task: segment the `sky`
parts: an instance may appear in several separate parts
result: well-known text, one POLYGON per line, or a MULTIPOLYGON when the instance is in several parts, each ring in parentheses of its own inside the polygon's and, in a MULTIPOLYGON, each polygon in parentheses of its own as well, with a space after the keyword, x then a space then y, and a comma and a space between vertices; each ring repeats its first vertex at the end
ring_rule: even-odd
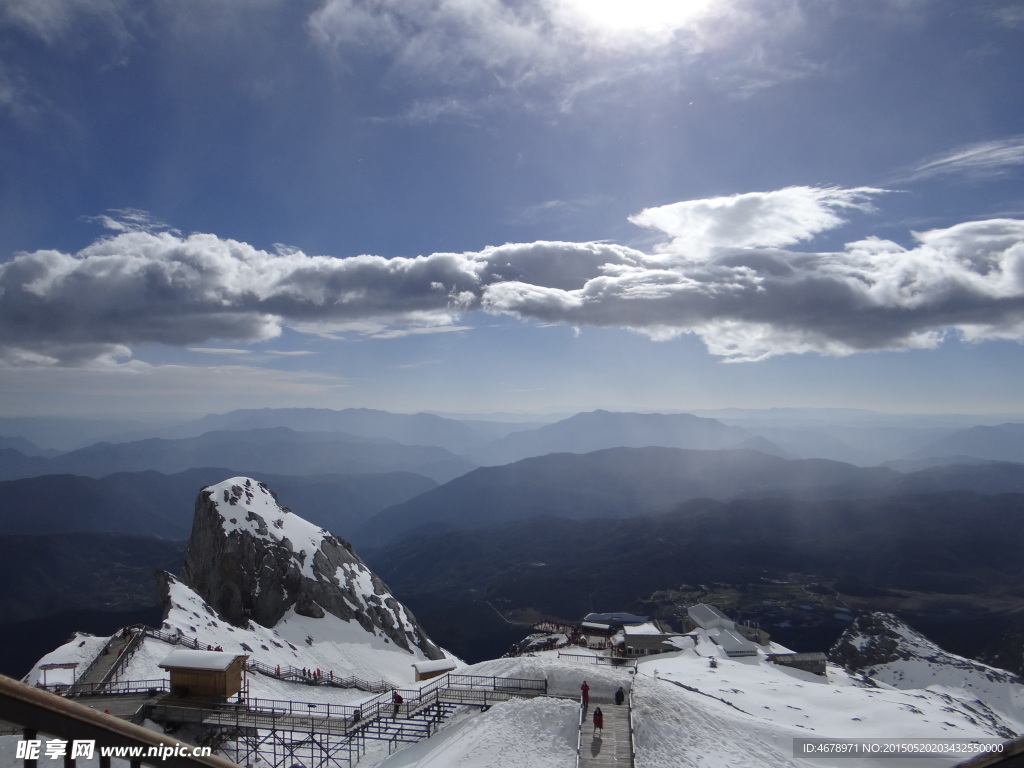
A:
POLYGON ((1024 8, 1014 0, 629 0, 4 0, 0 5, 0 415, 207 413, 242 407, 371 407, 400 412, 507 413, 850 406, 899 413, 1024 413, 1024 49, 1024 8))

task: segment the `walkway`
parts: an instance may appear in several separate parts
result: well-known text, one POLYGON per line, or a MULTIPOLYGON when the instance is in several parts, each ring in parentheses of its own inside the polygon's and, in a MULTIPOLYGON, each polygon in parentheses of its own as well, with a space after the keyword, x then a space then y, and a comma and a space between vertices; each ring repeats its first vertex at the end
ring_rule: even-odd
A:
POLYGON ((132 635, 118 633, 111 637, 97 656, 66 693, 70 696, 78 695, 83 690, 94 691, 101 689, 108 679, 116 675, 116 670, 122 663, 122 657, 133 639, 132 635))
POLYGON ((633 764, 630 732, 628 704, 616 705, 611 701, 600 701, 591 699, 586 718, 581 727, 580 754, 578 764, 580 768, 632 768, 633 764), (594 710, 598 705, 602 711, 604 724, 603 733, 595 733, 592 719, 594 710))

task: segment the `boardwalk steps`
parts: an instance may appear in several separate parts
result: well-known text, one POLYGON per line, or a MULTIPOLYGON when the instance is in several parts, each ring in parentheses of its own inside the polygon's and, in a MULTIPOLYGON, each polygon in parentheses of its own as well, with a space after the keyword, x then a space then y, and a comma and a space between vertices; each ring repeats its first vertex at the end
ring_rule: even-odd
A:
POLYGON ((617 705, 610 701, 597 700, 591 699, 589 706, 584 712, 581 722, 577 767, 582 768, 632 768, 634 764, 630 716, 630 703, 617 705), (594 710, 598 707, 602 710, 604 727, 599 733, 594 727, 592 718, 594 710))

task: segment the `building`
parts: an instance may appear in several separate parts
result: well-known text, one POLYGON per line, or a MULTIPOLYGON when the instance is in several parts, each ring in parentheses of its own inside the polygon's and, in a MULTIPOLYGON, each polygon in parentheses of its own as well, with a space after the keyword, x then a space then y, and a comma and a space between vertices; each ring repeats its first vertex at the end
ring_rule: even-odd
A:
POLYGON ((672 642, 673 638, 678 637, 678 633, 671 632, 658 621, 624 626, 622 630, 624 644, 629 655, 642 655, 679 650, 672 642))
POLYGON ((757 646, 752 642, 742 637, 732 629, 715 628, 707 632, 710 639, 722 648, 730 658, 753 656, 757 655, 757 646))
POLYGON ((694 627, 706 630, 717 629, 733 630, 736 624, 717 608, 703 603, 699 603, 687 609, 687 615, 689 620, 693 623, 694 627))
POLYGON ((244 686, 245 667, 248 656, 224 652, 183 649, 173 650, 158 666, 169 672, 172 695, 187 697, 225 699, 242 691, 244 686))
POLYGON ((422 661, 411 664, 414 670, 415 680, 417 682, 434 678, 451 671, 456 668, 456 663, 449 659, 440 659, 442 660, 422 661))
POLYGON ((804 653, 770 654, 767 657, 768 661, 781 665, 809 672, 822 676, 827 676, 827 659, 825 654, 821 652, 808 652, 804 653))

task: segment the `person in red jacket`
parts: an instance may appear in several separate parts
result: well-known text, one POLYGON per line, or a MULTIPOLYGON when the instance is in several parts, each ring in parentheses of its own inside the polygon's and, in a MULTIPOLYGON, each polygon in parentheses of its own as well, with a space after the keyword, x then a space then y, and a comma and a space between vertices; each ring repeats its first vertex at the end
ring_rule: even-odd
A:
POLYGON ((586 708, 589 703, 589 692, 590 688, 586 681, 583 681, 580 689, 581 691, 581 702, 583 707, 586 708))
POLYGON ((593 716, 594 732, 601 731, 603 734, 603 714, 599 705, 595 710, 593 716))

